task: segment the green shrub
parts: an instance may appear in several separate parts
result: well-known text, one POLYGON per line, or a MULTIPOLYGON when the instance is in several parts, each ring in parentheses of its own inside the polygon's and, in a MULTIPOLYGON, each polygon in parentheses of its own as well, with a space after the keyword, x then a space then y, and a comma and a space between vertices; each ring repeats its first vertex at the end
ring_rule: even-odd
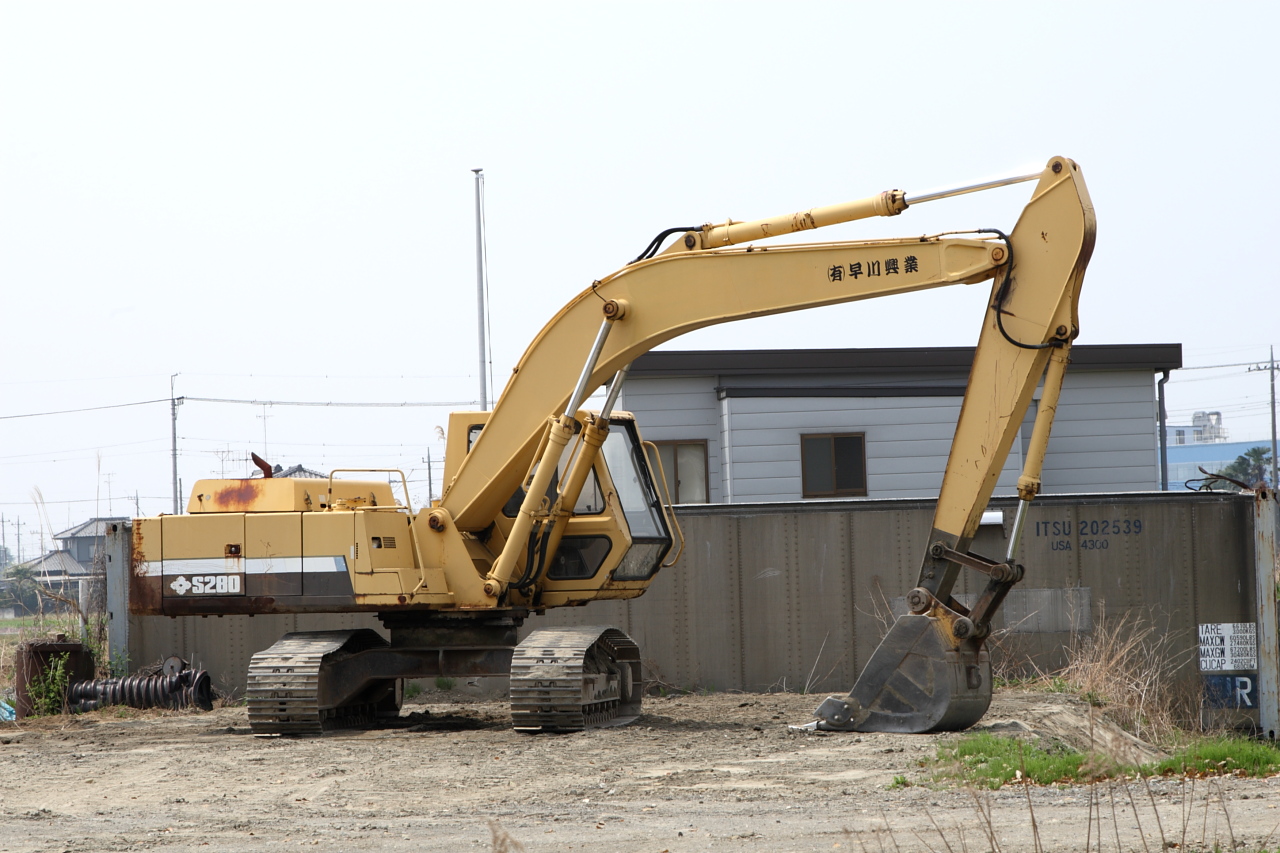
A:
POLYGON ((28 681, 27 691, 32 707, 32 716, 48 716, 62 713, 65 709, 69 675, 66 667, 69 655, 65 653, 60 655, 52 655, 45 670, 28 681))

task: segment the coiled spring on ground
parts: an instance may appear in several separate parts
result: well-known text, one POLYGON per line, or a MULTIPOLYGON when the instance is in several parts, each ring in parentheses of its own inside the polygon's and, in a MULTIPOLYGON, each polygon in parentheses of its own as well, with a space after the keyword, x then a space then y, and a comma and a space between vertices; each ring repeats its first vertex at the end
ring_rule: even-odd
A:
POLYGON ((75 712, 93 711, 111 705, 125 705, 136 708, 160 708, 179 709, 195 706, 205 711, 212 710, 212 693, 211 680, 206 670, 186 670, 172 675, 137 675, 124 678, 73 682, 68 689, 68 708, 75 712))

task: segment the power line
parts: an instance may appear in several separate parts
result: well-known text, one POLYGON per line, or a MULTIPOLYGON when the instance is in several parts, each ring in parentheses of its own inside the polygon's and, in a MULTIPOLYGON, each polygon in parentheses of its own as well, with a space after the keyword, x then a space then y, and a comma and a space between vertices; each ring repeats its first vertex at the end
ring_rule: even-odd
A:
MULTIPOLYGON (((419 448, 425 444, 444 444, 442 440, 435 438, 418 442, 365 443, 321 442, 307 442, 285 441, 276 443, 292 447, 356 448, 419 448)), ((216 438, 211 438, 181 435, 181 440, 185 442, 201 442, 221 444, 234 443, 240 439, 216 438)))
MULTIPOLYGON (((66 500, 43 500, 44 504, 52 505, 94 503, 102 503, 101 498, 94 498, 90 499, 66 500)), ((0 502, 0 506, 29 506, 34 502, 29 500, 27 501, 16 501, 0 502)), ((168 496, 159 497, 151 496, 146 496, 139 499, 154 500, 168 500, 168 496)))
MULTIPOLYGON (((180 401, 263 406, 325 407, 380 408, 400 408, 419 407, 434 408, 478 405, 476 400, 450 401, 382 403, 372 402, 337 402, 287 401, 192 397, 188 396, 175 398, 180 401)), ((88 412, 172 402, 172 398, 159 399, 73 409, 0 416, 0 420, 28 418, 88 412)))
POLYGON ((112 448, 152 443, 164 439, 149 439, 144 441, 126 442, 116 444, 44 451, 36 453, 0 456, 0 460, 27 458, 90 451, 97 451, 112 448))
POLYGON ((193 377, 220 378, 263 378, 346 380, 431 380, 470 378, 471 374, 445 374, 423 375, 398 374, 287 374, 245 373, 198 373, 184 372, 182 376, 193 377))
POLYGON ((199 402, 264 406, 330 407, 385 408, 429 407, 430 408, 478 405, 476 400, 452 401, 384 403, 370 402, 333 402, 255 400, 195 397, 187 396, 178 399, 190 402, 199 402))
POLYGON ((1220 369, 1238 367, 1249 367, 1259 364, 1258 360, 1248 362, 1213 365, 1183 366, 1178 370, 1193 370, 1220 369))
POLYGON ((170 402, 169 398, 151 400, 110 405, 65 410, 42 412, 0 416, 0 420, 27 418, 87 412, 138 406, 170 402))

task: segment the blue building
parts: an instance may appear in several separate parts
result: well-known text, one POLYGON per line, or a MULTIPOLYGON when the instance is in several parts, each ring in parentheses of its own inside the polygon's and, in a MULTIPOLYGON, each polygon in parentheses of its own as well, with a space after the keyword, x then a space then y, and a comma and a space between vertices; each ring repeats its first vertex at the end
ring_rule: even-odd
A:
POLYGON ((1199 468, 1215 473, 1227 467, 1252 448, 1262 446, 1270 453, 1271 441, 1267 439, 1229 442, 1202 442, 1183 444, 1170 443, 1167 448, 1168 482, 1170 491, 1184 489, 1186 481, 1204 478, 1199 468))

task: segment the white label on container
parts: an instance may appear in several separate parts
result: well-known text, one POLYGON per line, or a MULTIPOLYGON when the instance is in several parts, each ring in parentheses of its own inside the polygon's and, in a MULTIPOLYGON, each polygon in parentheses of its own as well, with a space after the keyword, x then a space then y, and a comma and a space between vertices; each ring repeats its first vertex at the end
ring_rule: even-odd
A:
POLYGON ((1256 622, 1242 623, 1207 623, 1199 625, 1199 649, 1200 671, 1205 672, 1249 670, 1257 670, 1257 637, 1256 622))

